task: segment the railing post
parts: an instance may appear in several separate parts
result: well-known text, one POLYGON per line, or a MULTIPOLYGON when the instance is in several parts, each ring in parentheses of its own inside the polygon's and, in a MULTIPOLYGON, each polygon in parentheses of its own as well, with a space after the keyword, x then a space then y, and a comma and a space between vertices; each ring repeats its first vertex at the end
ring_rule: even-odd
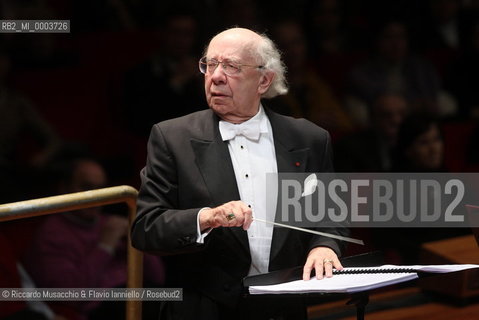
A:
MULTIPOLYGON (((128 232, 127 268, 128 275, 127 278, 127 288, 139 288, 143 287, 143 253, 140 251, 132 247, 131 242, 131 233, 128 232)), ((142 313, 142 301, 136 300, 126 300, 126 320, 137 320, 141 319, 142 313)), ((131 199, 133 200, 127 201, 128 209, 128 215, 130 229, 136 216, 136 199, 131 199)))
MULTIPOLYGON (((130 228, 136 215, 136 200, 138 191, 132 187, 128 186, 118 186, 114 187, 87 191, 56 196, 5 204, 0 204, 0 222, 15 220, 81 209, 117 203, 125 202, 128 207, 128 215, 130 228)), ((131 241, 130 234, 128 231, 127 266, 127 288, 141 288, 143 284, 143 253, 135 249, 131 246, 131 241)), ((142 301, 138 300, 127 300, 126 305, 126 320, 136 320, 141 319, 142 309, 142 301)))

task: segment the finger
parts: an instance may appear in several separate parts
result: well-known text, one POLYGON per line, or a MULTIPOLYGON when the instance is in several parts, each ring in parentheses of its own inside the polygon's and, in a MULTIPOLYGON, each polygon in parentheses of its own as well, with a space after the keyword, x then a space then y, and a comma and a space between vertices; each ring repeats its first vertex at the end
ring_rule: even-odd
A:
POLYGON ((243 219, 241 215, 235 213, 231 213, 235 216, 232 219, 228 218, 230 225, 229 223, 229 227, 238 227, 242 225, 242 221, 243 219))
POLYGON ((335 258, 337 259, 334 259, 333 265, 336 270, 342 270, 343 268, 342 264, 340 263, 339 259, 335 258))
POLYGON ((244 215, 241 210, 242 209, 235 208, 234 214, 234 218, 231 220, 232 224, 232 226, 239 227, 243 225, 245 219, 244 215))
POLYGON ((328 278, 332 277, 333 275, 333 263, 331 262, 326 261, 323 265, 324 269, 325 276, 328 278))
POLYGON ((243 228, 244 230, 248 230, 253 220, 252 215, 252 211, 250 211, 245 214, 244 224, 243 222, 243 228))
POLYGON ((236 226, 242 226, 245 231, 245 224, 248 228, 252 221, 251 214, 252 216, 252 212, 251 208, 241 201, 235 201, 234 204, 236 215, 236 222, 237 222, 236 226))
POLYGON ((240 221, 240 217, 232 210, 228 211, 224 216, 224 217, 226 220, 226 227, 232 227, 237 226, 238 222, 239 219, 240 221))
POLYGON ((243 210, 243 218, 244 216, 243 225, 243 229, 245 230, 249 229, 250 226, 253 220, 252 211, 251 207, 244 205, 243 210))
POLYGON ((316 259, 314 265, 315 266, 316 278, 319 280, 323 279, 324 267, 323 261, 319 259, 316 259))
POLYGON ((215 212, 214 220, 217 227, 229 227, 230 225, 230 221, 227 216, 232 213, 231 207, 224 205, 220 207, 219 206, 218 211, 215 212))
POLYGON ((217 212, 216 210, 215 214, 221 216, 222 218, 226 218, 227 215, 233 211, 233 206, 230 205, 230 203, 227 203, 222 205, 218 207, 217 208, 217 212))
POLYGON ((303 269, 303 280, 310 280, 311 274, 312 269, 313 265, 312 261, 309 259, 308 258, 303 269))
POLYGON ((227 226, 228 222, 224 214, 218 214, 214 216, 213 220, 212 227, 215 228, 222 226, 227 226))

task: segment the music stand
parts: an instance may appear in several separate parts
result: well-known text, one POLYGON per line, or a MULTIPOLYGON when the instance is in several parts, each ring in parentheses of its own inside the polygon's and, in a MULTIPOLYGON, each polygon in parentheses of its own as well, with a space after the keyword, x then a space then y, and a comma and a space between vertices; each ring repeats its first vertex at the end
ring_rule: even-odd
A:
MULTIPOLYGON (((249 295, 248 287, 253 286, 270 285, 293 281, 302 279, 303 266, 296 267, 272 272, 264 274, 247 277, 243 279, 243 285, 245 289, 245 295, 249 295)), ((328 297, 343 298, 350 298, 346 305, 354 305, 356 309, 357 320, 364 320, 365 312, 365 308, 369 301, 369 291, 361 291, 363 292, 349 293, 302 293, 299 295, 320 300, 323 300, 328 297)), ((371 267, 383 265, 384 261, 382 255, 378 252, 374 252, 348 257, 341 259, 341 264, 345 267, 371 267)))

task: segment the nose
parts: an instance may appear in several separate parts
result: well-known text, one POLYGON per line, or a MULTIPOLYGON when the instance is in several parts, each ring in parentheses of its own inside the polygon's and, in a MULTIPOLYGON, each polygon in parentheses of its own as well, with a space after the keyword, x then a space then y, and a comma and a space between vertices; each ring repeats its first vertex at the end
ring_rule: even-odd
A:
POLYGON ((216 85, 224 83, 226 83, 227 76, 226 75, 223 68, 222 64, 220 63, 216 68, 211 75, 211 79, 214 84, 216 85))

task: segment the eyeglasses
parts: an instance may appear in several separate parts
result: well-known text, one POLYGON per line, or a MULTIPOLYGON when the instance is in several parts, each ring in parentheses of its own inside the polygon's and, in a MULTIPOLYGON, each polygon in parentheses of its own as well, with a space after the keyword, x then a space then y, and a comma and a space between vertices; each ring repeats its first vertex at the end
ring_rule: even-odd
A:
POLYGON ((208 59, 204 57, 199 60, 199 68, 200 72, 204 74, 208 73, 211 74, 215 71, 219 64, 221 64, 225 74, 231 76, 239 73, 242 67, 249 67, 262 69, 265 66, 257 65, 251 65, 241 64, 226 60, 224 61, 219 61, 215 59, 208 59))

